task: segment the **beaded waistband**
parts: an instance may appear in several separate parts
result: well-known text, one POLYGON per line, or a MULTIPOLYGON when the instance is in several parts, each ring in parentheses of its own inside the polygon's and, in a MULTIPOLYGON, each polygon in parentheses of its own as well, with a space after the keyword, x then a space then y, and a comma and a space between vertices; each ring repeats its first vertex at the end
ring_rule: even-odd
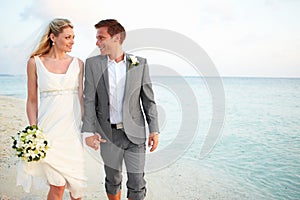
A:
POLYGON ((68 90, 58 90, 44 91, 40 92, 40 97, 42 98, 50 96, 54 96, 66 94, 76 94, 78 93, 78 89, 74 90, 76 89, 72 89, 68 90))

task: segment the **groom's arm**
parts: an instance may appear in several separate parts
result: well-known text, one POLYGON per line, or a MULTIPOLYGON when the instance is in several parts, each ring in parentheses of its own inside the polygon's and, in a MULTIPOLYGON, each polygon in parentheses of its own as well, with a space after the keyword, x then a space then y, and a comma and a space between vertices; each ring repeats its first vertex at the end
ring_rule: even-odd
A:
POLYGON ((145 65, 144 63, 142 82, 141 93, 141 97, 143 108, 149 128, 149 132, 150 132, 148 140, 148 146, 152 148, 150 148, 150 152, 152 152, 157 148, 159 139, 159 134, 158 136, 159 131, 158 120, 158 116, 156 104, 154 99, 154 95, 152 87, 152 85, 149 73, 149 68, 146 59, 145 60, 145 65))
POLYGON ((105 140, 102 140, 99 134, 95 134, 95 123, 96 117, 95 106, 97 102, 96 101, 96 89, 95 82, 93 78, 93 75, 92 66, 88 59, 86 61, 85 67, 85 71, 84 92, 84 114, 82 130, 82 137, 83 143, 96 150, 100 147, 99 146, 100 142, 105 142, 105 140))
POLYGON ((145 60, 144 58, 145 63, 144 65, 142 79, 141 96, 142 104, 143 108, 149 128, 149 132, 152 133, 157 133, 159 132, 158 119, 158 115, 156 105, 154 98, 154 94, 153 92, 152 85, 149 73, 149 69, 146 58, 145 60))
POLYGON ((89 59, 86 60, 85 68, 85 72, 84 89, 84 116, 83 121, 82 132, 89 132, 94 133, 95 131, 95 122, 96 118, 95 103, 96 87, 94 83, 95 83, 93 77, 92 64, 91 64, 89 59))

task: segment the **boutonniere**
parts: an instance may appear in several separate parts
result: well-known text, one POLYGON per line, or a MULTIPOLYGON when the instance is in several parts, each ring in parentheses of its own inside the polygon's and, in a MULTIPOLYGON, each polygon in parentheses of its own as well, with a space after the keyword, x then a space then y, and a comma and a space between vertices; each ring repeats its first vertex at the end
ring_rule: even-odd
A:
POLYGON ((139 62, 137 58, 138 57, 131 55, 133 56, 129 56, 130 66, 129 64, 129 69, 133 67, 131 66, 138 66, 139 62))

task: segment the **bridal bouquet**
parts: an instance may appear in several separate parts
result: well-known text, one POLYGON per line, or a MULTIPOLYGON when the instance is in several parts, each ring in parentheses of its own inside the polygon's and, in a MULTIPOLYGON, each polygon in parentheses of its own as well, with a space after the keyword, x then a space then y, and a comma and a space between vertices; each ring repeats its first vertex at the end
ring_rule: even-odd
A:
POLYGON ((49 147, 48 148, 48 143, 42 130, 37 127, 39 126, 33 125, 32 126, 28 126, 23 130, 18 132, 14 138, 12 135, 13 143, 12 148, 16 151, 16 155, 26 162, 38 161, 46 156, 46 152, 49 147))

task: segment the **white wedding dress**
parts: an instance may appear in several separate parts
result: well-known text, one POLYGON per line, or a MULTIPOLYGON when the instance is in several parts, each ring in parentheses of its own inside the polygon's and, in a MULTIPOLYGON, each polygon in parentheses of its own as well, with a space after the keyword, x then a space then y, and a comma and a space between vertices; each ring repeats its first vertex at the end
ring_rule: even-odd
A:
POLYGON ((58 74, 49 72, 37 55, 35 58, 39 92, 40 98, 38 113, 38 125, 44 132, 49 143, 49 148, 44 159, 40 162, 22 163, 19 167, 17 179, 17 184, 22 185, 25 191, 29 192, 31 187, 35 185, 40 187, 43 182, 53 185, 60 186, 65 186, 72 194, 74 198, 82 197, 83 191, 86 186, 87 178, 86 180, 84 165, 84 156, 83 147, 80 139, 81 117, 81 109, 78 94, 78 82, 80 69, 78 59, 74 58, 65 74, 58 74))

